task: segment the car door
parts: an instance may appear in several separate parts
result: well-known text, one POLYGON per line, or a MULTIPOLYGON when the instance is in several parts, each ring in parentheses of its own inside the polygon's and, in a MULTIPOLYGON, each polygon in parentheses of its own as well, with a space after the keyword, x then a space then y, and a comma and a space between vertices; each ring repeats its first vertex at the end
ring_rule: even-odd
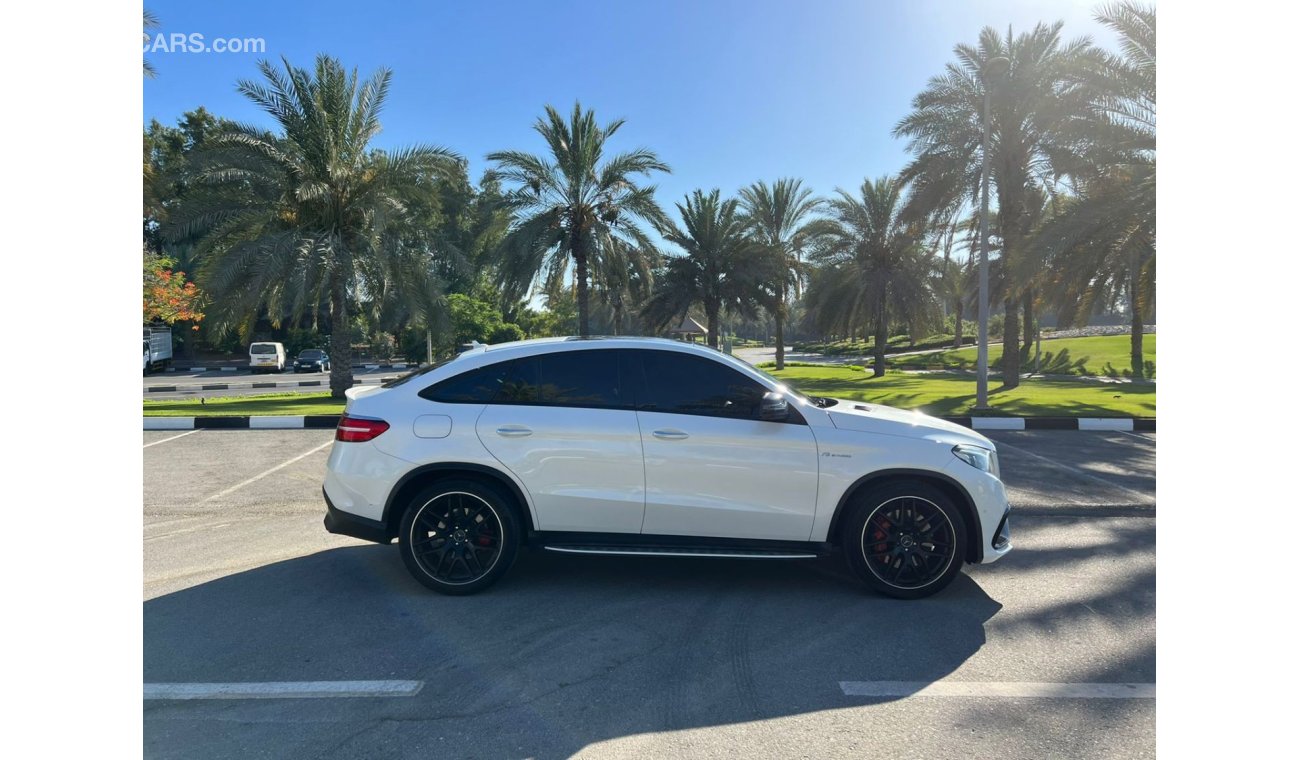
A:
POLYGON ((817 444, 811 430, 792 404, 791 418, 782 423, 758 420, 758 406, 768 388, 720 361, 684 352, 645 350, 636 352, 639 358, 637 416, 645 455, 646 505, 642 533, 649 534, 791 540, 807 540, 811 533, 817 494, 818 468, 817 444))
POLYGON ((622 381, 626 351, 587 349, 554 352, 512 361, 500 391, 476 422, 477 433, 485 448, 523 483, 534 503, 540 530, 627 533, 639 533, 644 513, 645 495, 642 444, 631 394, 622 381))

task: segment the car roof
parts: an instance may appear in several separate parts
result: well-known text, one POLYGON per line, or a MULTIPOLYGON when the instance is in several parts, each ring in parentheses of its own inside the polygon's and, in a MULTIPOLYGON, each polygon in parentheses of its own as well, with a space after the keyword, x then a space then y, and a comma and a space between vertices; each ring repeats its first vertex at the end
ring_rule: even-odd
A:
POLYGON ((489 354, 494 362, 512 356, 524 356, 571 350, 628 348, 637 349, 657 349, 678 351, 706 355, 719 355, 719 351, 702 344, 695 344, 669 339, 645 336, 597 336, 585 337, 570 336, 532 339, 496 344, 480 345, 463 352, 462 356, 489 354))

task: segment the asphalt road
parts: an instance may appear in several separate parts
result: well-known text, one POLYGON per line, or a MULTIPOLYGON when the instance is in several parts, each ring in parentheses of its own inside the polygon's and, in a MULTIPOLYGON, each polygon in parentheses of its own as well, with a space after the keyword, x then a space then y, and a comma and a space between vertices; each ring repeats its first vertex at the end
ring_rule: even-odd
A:
POLYGON ((774 757, 1005 758, 1154 756, 1154 699, 995 697, 989 684, 1152 684, 1155 680, 1155 578, 1154 433, 998 432, 1003 472, 1015 505, 1013 553, 993 566, 971 568, 940 596, 910 604, 872 595, 848 575, 839 557, 799 562, 605 558, 523 552, 511 573, 488 593, 463 599, 434 595, 408 577, 394 548, 325 534, 319 489, 331 431, 144 432, 144 683, 149 684, 404 680, 423 682, 414 697, 145 701, 145 754, 149 757, 774 757), (966 687, 971 696, 849 696, 842 682, 906 682, 907 688, 966 687))
MULTIPOLYGON (((143 376, 143 399, 168 400, 257 395, 273 393, 327 391, 329 387, 329 373, 294 373, 291 369, 281 373, 253 373, 246 368, 232 371, 191 372, 187 371, 163 372, 143 376), (266 388, 251 388, 254 383, 294 383, 318 381, 319 387, 303 386, 266 388), (225 389, 203 389, 213 385, 227 385, 225 389), (162 392, 149 388, 174 388, 162 392)), ((353 368, 353 377, 365 384, 375 384, 384 379, 400 376, 410 370, 383 369, 369 370, 353 368)))

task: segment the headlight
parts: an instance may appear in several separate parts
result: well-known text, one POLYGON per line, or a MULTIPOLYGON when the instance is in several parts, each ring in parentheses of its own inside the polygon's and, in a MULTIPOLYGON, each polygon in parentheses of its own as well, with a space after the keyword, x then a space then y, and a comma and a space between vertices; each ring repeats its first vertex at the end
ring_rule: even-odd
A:
POLYGON ((995 452, 981 447, 960 444, 953 447, 952 452, 956 457, 979 470, 998 476, 998 467, 995 452))

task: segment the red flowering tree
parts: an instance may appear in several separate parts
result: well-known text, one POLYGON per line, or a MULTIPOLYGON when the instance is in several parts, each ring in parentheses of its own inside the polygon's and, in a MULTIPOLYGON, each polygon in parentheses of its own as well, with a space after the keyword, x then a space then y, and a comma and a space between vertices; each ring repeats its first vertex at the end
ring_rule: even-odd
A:
POLYGON ((171 324, 181 321, 193 322, 193 330, 199 330, 198 324, 204 317, 203 311, 204 295, 193 282, 186 281, 184 272, 172 271, 173 262, 165 257, 145 253, 143 272, 143 316, 146 323, 160 321, 171 324))

